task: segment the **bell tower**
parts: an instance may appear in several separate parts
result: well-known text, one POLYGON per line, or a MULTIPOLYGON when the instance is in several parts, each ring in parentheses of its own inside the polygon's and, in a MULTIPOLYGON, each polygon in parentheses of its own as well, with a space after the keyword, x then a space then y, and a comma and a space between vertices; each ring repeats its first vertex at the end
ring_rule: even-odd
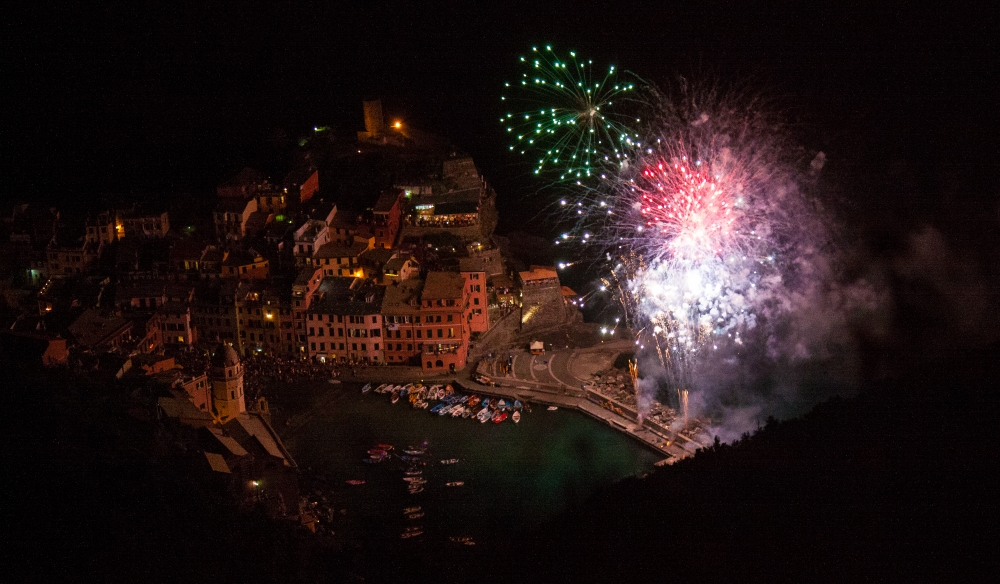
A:
POLYGON ((228 421, 240 413, 246 412, 243 377, 244 373, 240 358, 234 349, 230 345, 220 344, 213 353, 210 362, 209 375, 212 391, 212 405, 213 413, 223 422, 228 421))

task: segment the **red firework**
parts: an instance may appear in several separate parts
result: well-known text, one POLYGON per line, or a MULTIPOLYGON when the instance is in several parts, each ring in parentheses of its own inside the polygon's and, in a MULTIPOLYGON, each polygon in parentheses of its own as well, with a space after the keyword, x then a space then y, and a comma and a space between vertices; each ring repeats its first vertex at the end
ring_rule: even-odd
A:
POLYGON ((736 219, 730 193, 725 189, 719 176, 712 176, 698 161, 692 166, 687 157, 681 157, 672 162, 661 161, 646 167, 642 174, 641 184, 636 185, 640 198, 640 210, 644 218, 646 227, 654 229, 665 238, 672 254, 676 257, 695 259, 722 254, 736 219))

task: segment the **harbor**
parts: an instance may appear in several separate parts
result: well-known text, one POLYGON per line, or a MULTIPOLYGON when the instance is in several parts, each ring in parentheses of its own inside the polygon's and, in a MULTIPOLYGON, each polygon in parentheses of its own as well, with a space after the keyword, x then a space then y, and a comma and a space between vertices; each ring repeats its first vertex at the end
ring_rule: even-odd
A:
MULTIPOLYGON (((297 383, 316 398, 305 416, 297 416, 282 434, 306 474, 311 500, 337 510, 332 527, 338 538, 366 546, 392 541, 413 546, 427 541, 448 542, 464 549, 463 537, 481 546, 538 524, 573 505, 584 503, 593 493, 617 481, 650 472, 662 455, 609 427, 562 406, 552 412, 541 402, 522 403, 522 410, 515 410, 511 399, 509 413, 522 412, 519 424, 510 417, 499 423, 430 412, 440 399, 426 409, 416 408, 403 396, 392 402, 392 393, 376 393, 377 385, 362 393, 363 384, 346 381, 336 385, 319 380, 297 383), (419 527, 422 534, 401 538, 407 527, 419 527), (420 506, 420 512, 404 513, 404 509, 420 506)), ((457 395, 469 396, 460 384, 453 386, 457 395)), ((490 395, 500 409, 501 395, 490 395)))
POLYGON ((696 439, 697 422, 685 425, 679 430, 672 430, 669 420, 661 421, 651 417, 640 421, 634 407, 598 392, 591 381, 595 372, 614 363, 614 358, 629 346, 624 343, 609 344, 592 348, 550 352, 543 356, 531 355, 524 351, 512 350, 502 354, 510 356, 512 365, 507 375, 501 374, 497 356, 482 359, 470 378, 461 374, 423 380, 418 370, 408 372, 405 368, 369 367, 343 371, 341 379, 360 383, 385 384, 428 383, 454 386, 465 393, 547 407, 554 407, 580 412, 633 439, 663 456, 657 464, 670 464, 689 456, 705 445, 696 439), (544 364, 544 377, 536 371, 544 364))

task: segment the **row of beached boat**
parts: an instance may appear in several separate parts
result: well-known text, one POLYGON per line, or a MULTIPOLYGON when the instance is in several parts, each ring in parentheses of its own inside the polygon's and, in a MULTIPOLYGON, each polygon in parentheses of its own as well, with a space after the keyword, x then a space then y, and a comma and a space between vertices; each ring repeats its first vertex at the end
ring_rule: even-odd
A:
MULTIPOLYGON (((456 393, 451 385, 437 385, 425 386, 421 384, 413 384, 399 385, 383 384, 374 389, 375 393, 389 394, 391 403, 396 403, 401 399, 406 398, 414 409, 429 409, 430 413, 442 416, 448 415, 452 417, 473 418, 483 423, 491 421, 498 425, 509 418, 518 423, 521 417, 521 410, 529 409, 518 400, 511 401, 497 398, 480 398, 474 394, 468 395, 456 393), (435 406, 430 406, 431 401, 440 401, 435 406)), ((362 394, 372 390, 370 383, 362 387, 362 394)))

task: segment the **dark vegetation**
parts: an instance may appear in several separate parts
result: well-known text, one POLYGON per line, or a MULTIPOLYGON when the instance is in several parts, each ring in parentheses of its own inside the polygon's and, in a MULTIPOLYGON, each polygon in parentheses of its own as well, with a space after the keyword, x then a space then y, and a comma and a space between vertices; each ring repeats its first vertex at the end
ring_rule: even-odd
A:
POLYGON ((5 485, 2 494, 5 572, 19 581, 90 580, 110 581, 333 582, 350 579, 350 573, 388 574, 413 581, 462 581, 473 574, 475 580, 549 582, 670 581, 942 581, 988 574, 996 541, 996 444, 997 394, 992 388, 1000 347, 993 345, 975 353, 954 354, 911 367, 904 380, 882 381, 857 398, 829 400, 801 419, 769 422, 757 432, 731 445, 715 444, 694 458, 617 485, 508 546, 463 550, 460 559, 466 569, 448 568, 449 555, 426 549, 420 557, 395 549, 379 568, 360 566, 358 554, 338 550, 324 540, 250 510, 239 510, 217 486, 193 473, 187 434, 152 417, 155 389, 144 382, 93 382, 62 371, 37 371, 19 363, 3 363, 10 374, 2 397, 5 485), (502 571, 467 569, 496 564, 496 558, 509 558, 502 571))
POLYGON ((546 582, 763 581, 811 582, 822 581, 942 581, 990 574, 997 537, 997 474, 995 429, 998 398, 992 387, 1000 346, 994 345, 976 354, 951 355, 948 362, 937 360, 912 369, 904 381, 882 382, 857 398, 829 400, 801 419, 778 422, 770 419, 761 430, 731 445, 715 444, 692 458, 639 479, 625 480, 512 547, 510 556, 522 558, 522 581, 546 582))
POLYGON ((345 580, 351 560, 322 539, 268 518, 262 511, 238 509, 222 488, 194 470, 196 458, 189 433, 158 422, 154 416, 154 389, 146 383, 96 382, 63 371, 36 370, 0 357, 6 373, 0 406, 2 421, 4 487, 0 491, 3 526, 3 574, 6 581, 300 582, 333 582, 345 580))

